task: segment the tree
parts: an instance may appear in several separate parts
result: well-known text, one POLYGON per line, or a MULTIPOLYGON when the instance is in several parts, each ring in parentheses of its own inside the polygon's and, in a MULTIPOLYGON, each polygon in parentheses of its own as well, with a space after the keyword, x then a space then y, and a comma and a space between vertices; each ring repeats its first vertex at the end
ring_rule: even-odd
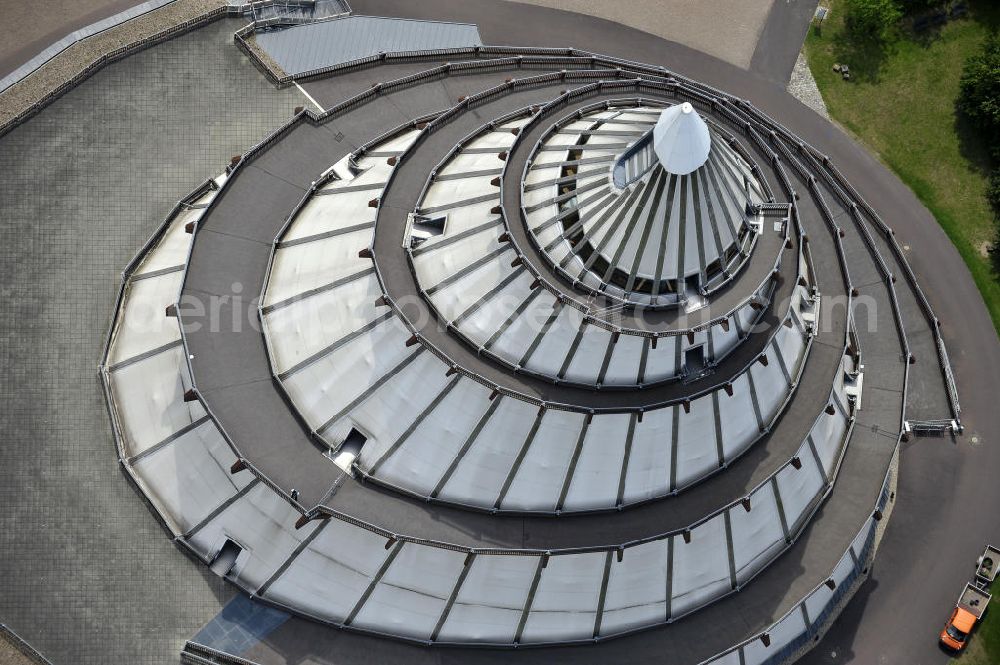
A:
POLYGON ((990 175, 986 196, 993 214, 993 236, 989 251, 992 262, 995 270, 1000 274, 1000 169, 994 168, 990 175))
POLYGON ((991 249, 991 257, 996 268, 1000 271, 1000 169, 997 165, 1000 160, 1000 37, 995 32, 986 39, 980 52, 969 57, 966 61, 960 81, 960 92, 957 104, 958 109, 978 130, 994 162, 994 168, 990 176, 987 192, 987 199, 993 212, 994 222, 994 237, 991 249))
POLYGON ((995 169, 991 173, 989 178, 986 197, 989 204, 995 215, 1000 219, 1000 170, 995 169))
POLYGON ((973 124, 979 128, 990 152, 995 159, 1000 159, 1000 38, 995 33, 987 38, 980 52, 969 57, 965 63, 960 81, 960 93, 957 104, 959 109, 973 124))
POLYGON ((844 7, 847 24, 851 30, 861 36, 877 39, 883 39, 902 17, 902 13, 896 0, 846 0, 844 7))

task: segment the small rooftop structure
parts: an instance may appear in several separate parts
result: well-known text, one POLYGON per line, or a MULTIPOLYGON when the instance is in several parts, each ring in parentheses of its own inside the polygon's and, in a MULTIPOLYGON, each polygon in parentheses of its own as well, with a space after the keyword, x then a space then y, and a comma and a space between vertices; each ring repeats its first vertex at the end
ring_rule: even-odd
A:
POLYGON ((571 282, 584 289, 619 301, 649 307, 675 307, 683 305, 694 295, 706 296, 729 282, 747 262, 758 236, 752 223, 759 205, 768 198, 751 165, 730 143, 731 137, 714 123, 710 126, 688 102, 663 107, 614 108, 587 114, 545 137, 529 170, 530 182, 525 182, 525 217, 543 256, 571 282), (615 190, 604 191, 609 165, 615 190))
POLYGON ((654 150, 660 162, 668 173, 676 175, 687 175, 700 167, 707 161, 712 144, 708 126, 688 101, 664 110, 653 130, 653 140, 654 150))

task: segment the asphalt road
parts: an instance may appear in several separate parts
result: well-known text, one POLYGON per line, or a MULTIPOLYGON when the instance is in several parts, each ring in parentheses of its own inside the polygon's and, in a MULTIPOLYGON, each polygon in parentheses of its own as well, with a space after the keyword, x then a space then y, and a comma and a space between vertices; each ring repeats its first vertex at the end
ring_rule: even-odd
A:
POLYGON ((50 45, 76 30, 140 4, 141 0, 47 0, 43 3, 29 2, 22 0, 0 0, 0 16, 5 27, 4 36, 0 43, 0 78, 4 77, 35 56, 50 45), (17 30, 10 30, 9 26, 16 26, 17 30))
POLYGON ((773 83, 783 86, 787 85, 815 10, 818 5, 818 0, 774 0, 766 21, 749 64, 750 71, 773 83))

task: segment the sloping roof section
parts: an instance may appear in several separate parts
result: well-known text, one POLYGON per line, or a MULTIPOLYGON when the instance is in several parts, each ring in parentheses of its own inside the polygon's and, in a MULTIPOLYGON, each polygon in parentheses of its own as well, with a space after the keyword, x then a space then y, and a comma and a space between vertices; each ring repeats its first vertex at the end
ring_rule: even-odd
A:
POLYGON ((477 25, 363 16, 352 16, 262 32, 256 35, 257 44, 286 72, 293 76, 375 55, 381 52, 442 49, 477 46, 482 44, 477 25))

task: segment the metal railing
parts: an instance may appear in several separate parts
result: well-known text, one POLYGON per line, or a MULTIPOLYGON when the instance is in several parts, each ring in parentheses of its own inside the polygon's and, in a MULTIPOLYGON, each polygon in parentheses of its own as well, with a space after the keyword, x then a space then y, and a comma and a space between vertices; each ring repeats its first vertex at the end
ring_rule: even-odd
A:
MULTIPOLYGON (((161 42, 218 18, 226 12, 226 8, 220 8, 118 49, 103 55, 80 72, 34 103, 16 117, 0 126, 0 136, 35 113, 46 105, 104 66, 134 52, 161 42)), ((877 215, 842 177, 832 164, 827 164, 831 171, 861 203, 866 211, 887 234, 894 252, 904 268, 905 273, 927 314, 934 323, 933 327, 938 341, 939 356, 948 382, 949 394, 956 417, 960 411, 957 393, 940 330, 929 304, 918 286, 910 268, 899 250, 897 243, 891 237, 891 233, 877 215)), ((475 57, 485 53, 515 52, 545 57, 590 57, 593 64, 603 61, 617 63, 651 75, 672 76, 665 68, 659 68, 618 59, 604 58, 573 49, 505 49, 500 47, 492 50, 488 48, 475 49, 475 57)), ((709 86, 698 84, 699 88, 713 95, 736 100, 709 86)), ((870 554, 874 538, 874 531, 866 541, 861 553, 870 554)), ((280 493, 292 504, 298 506, 289 496, 267 480, 267 485, 280 493)), ((458 55, 469 52, 462 50, 449 51, 439 54, 458 55)), ((382 56, 368 61, 371 63, 387 61, 388 57, 382 56)), ((310 75, 317 75, 334 71, 343 67, 339 66, 322 72, 315 72, 310 75)), ((247 466, 258 477, 264 478, 252 465, 247 466)), ((236 453, 235 448, 227 435, 224 437, 236 453)), ((767 118, 772 125, 778 127, 786 136, 790 135, 767 118)), ((689 83, 696 83, 682 77, 677 78, 689 83)), ((399 59, 407 58, 407 54, 399 54, 399 59)), ((422 54, 412 53, 411 57, 418 57, 422 54)), ((116 430, 116 439, 120 437, 120 432, 116 430)), ((880 505, 884 505, 884 500, 880 496, 880 505)), ((124 283, 119 296, 119 302, 124 288, 124 283)), ((850 585, 842 584, 841 589, 850 585)), ((864 561, 864 555, 858 558, 864 561)), ((822 622, 817 620, 814 625, 822 622)), ((872 526, 866 523, 866 528, 872 526)))
POLYGON ((925 434, 943 434, 952 431, 957 431, 957 423, 953 420, 910 420, 905 422, 911 432, 918 435, 925 434))
MULTIPOLYGON (((290 495, 268 479, 248 460, 244 460, 240 455, 236 446, 225 431, 222 425, 207 403, 199 398, 216 428, 217 427, 236 457, 244 462, 247 468, 253 475, 261 480, 265 485, 306 517, 326 517, 339 519, 395 540, 404 540, 468 552, 499 553, 542 556, 558 553, 597 551, 617 551, 625 547, 672 535, 676 535, 684 530, 673 531, 668 534, 660 534, 639 540, 610 547, 602 546, 575 549, 546 551, 525 551, 505 549, 499 550, 468 548, 419 538, 415 538, 391 533, 374 525, 356 519, 344 514, 324 508, 320 511, 307 511, 296 501, 292 500, 290 495)), ((303 111, 291 122, 267 138, 249 151, 229 170, 231 176, 235 175, 244 165, 249 163, 270 145, 286 133, 298 122, 321 122, 324 118, 332 117, 333 113, 326 113, 321 116, 317 116, 309 111, 303 111)), ((183 343, 187 358, 187 367, 193 387, 195 382, 193 373, 191 373, 190 358, 186 337, 183 333, 184 329, 181 325, 183 343)), ((853 430, 853 418, 852 423, 844 437, 837 467, 839 471, 846 445, 853 430)), ((181 545, 191 550, 199 559, 205 561, 204 557, 191 548, 191 546, 181 537, 177 542, 181 545)), ((849 314, 849 324, 848 337, 852 335, 853 316, 849 314)), ((555 102, 564 103, 573 97, 563 96, 555 102)), ((117 438, 121 436, 121 432, 116 423, 115 432, 117 438)), ((813 512, 821 505, 822 501, 818 501, 813 508, 813 512)), ((706 520, 702 520, 687 528, 689 530, 706 520)), ((828 495, 833 483, 827 487, 824 496, 828 495)), ((442 123, 446 120, 440 118, 432 124, 442 123)), ((866 539, 864 549, 871 548, 866 539)), ((192 242, 188 257, 195 244, 192 242)), ((225 194, 225 187, 219 197, 225 194)), ((724 509, 734 508, 733 504, 724 509)), ((808 519, 803 521, 803 525, 808 523, 808 519)), ((666 89, 659 86, 654 86, 658 89, 666 89)), ((602 89, 599 85, 594 90, 602 89)), ((584 643, 589 643, 594 640, 588 640, 584 643)), ((394 303, 389 304, 395 308, 394 303)), ((359 629, 351 627, 354 631, 359 629)), ((248 592, 253 593, 253 589, 248 592)))
MULTIPOLYGON (((408 328, 426 348, 430 349, 448 367, 490 388, 498 393, 510 396, 539 406, 543 408, 555 408, 593 413, 605 412, 611 410, 585 409, 573 405, 545 402, 495 384, 473 371, 458 365, 448 356, 419 335, 419 331, 406 319, 400 308, 386 290, 384 280, 381 273, 376 256, 374 262, 382 293, 382 302, 393 309, 397 316, 406 324, 408 328)), ((418 137, 404 153, 397 158, 397 166, 410 158, 416 148, 434 131, 444 126, 452 116, 447 111, 440 114, 433 120, 426 123, 418 137)), ((795 387, 804 368, 804 363, 799 363, 797 374, 790 391, 761 436, 765 434, 776 419, 780 416, 791 397, 795 387)), ((405 494, 415 495, 410 491, 361 472, 368 478, 380 484, 397 490, 405 494)), ((518 110, 502 116, 494 120, 494 124, 500 123, 513 117, 518 117, 523 114, 523 110, 518 110)), ((386 137, 425 123, 416 121, 406 124, 384 136, 386 137)), ((294 212, 286 221, 281 232, 275 239, 275 244, 279 242, 285 231, 294 218, 294 212)), ((316 432, 309 428, 313 436, 329 447, 334 448, 332 444, 316 432)), ((388 189, 391 185, 397 170, 393 169, 386 184, 384 189, 388 189)), ((468 108, 470 104, 469 99, 465 99, 453 108, 468 108)), ((510 89, 517 87, 513 80, 497 88, 510 89)), ((549 76, 548 80, 555 82, 564 80, 561 74, 553 78, 549 76)), ((483 510, 482 507, 460 504, 464 507, 474 510, 483 510)), ((272 370, 280 386, 281 382, 276 373, 276 369, 272 363, 272 370)), ((809 262, 807 256, 800 256, 800 263, 809 262)), ((647 405, 638 411, 647 410, 658 405, 647 405)), ((467 138, 480 134, 481 128, 468 136, 467 138)), ((310 194, 307 193, 299 205, 303 205, 310 194)), ((706 389, 697 395, 707 394, 712 389, 706 389)), ((381 207, 383 197, 378 197, 379 207, 381 207)), ((351 155, 358 156, 363 152, 359 150, 351 155)), ((373 144, 369 143, 364 147, 365 151, 373 144)), ((429 183, 425 182, 424 189, 425 194, 429 183)), ((811 337, 806 349, 811 348, 811 337)), ((267 291, 267 279, 263 290, 267 291)), ((845 353, 848 345, 845 337, 845 353)), ((269 358, 273 356, 269 346, 269 358)), ((674 400, 669 403, 680 402, 684 400, 674 400)), ((793 205, 793 214, 797 215, 793 205)), ((429 498, 421 496, 425 501, 429 498)), ((534 76, 532 82, 538 79, 534 76)), ((722 389, 718 385, 715 389, 722 389)), ((461 141, 458 147, 465 142, 461 141)), ((750 364, 757 361, 753 359, 750 364)), ((800 228, 798 223, 795 228, 800 228)))
MULTIPOLYGON (((774 140, 780 137, 821 162, 858 203, 883 228, 911 286, 917 295, 939 342, 939 359, 947 386, 954 417, 961 428, 957 390, 940 331, 940 326, 929 305, 891 232, 874 210, 843 177, 826 156, 800 139, 747 101, 673 72, 664 67, 659 67, 571 48, 535 48, 531 49, 497 46, 436 50, 433 57, 460 56, 478 58, 490 55, 497 55, 518 57, 527 55, 586 59, 594 67, 600 66, 620 68, 624 71, 650 76, 666 81, 660 87, 665 90, 682 83, 691 90, 690 100, 709 109, 720 109, 727 117, 740 118, 749 130, 754 120, 767 130, 774 140)), ((378 63, 410 60, 427 56, 415 51, 381 54, 348 63, 344 63, 280 80, 272 76, 276 83, 290 84, 294 80, 301 80, 378 63)), ((898 310, 898 303, 893 303, 894 310, 898 310)), ((793 165, 798 161, 791 157, 793 165)), ((907 368, 906 375, 907 383, 909 372, 907 368)))
MULTIPOLYGON (((198 399, 236 456, 254 476, 308 517, 325 516, 342 520, 389 538, 453 549, 458 551, 494 554, 511 553, 526 555, 541 555, 604 551, 611 551, 669 537, 691 530, 727 510, 742 504, 742 499, 724 507, 684 528, 610 546, 596 546, 550 550, 520 550, 481 548, 472 548, 389 532, 382 528, 325 507, 320 507, 312 511, 305 511, 299 503, 291 499, 290 495, 257 469, 253 463, 240 455, 238 448, 208 404, 200 396, 191 366, 191 356, 183 326, 181 325, 187 367, 192 385, 198 395, 198 399)), ((227 184, 232 181, 237 170, 250 162, 252 158, 290 130, 295 120, 271 135, 249 151, 230 169, 227 184)), ((849 434, 844 436, 839 456, 842 460, 849 434)), ((750 494, 770 483, 769 477, 751 490, 750 494)), ((790 460, 778 468, 778 472, 791 464, 790 460)), ((295 118, 302 118, 312 112, 304 111, 295 118)), ((192 241, 188 255, 188 260, 195 245, 192 241)), ((826 494, 832 489, 832 483, 826 487, 826 494)), ((396 304, 390 300, 389 305, 397 310, 396 304)), ((216 201, 226 192, 225 186, 216 201)), ((391 178, 386 188, 391 186, 391 178)), ((424 131, 433 125, 428 124, 424 131)))
POLYGON ((833 579, 833 570, 828 581, 818 585, 798 603, 773 623, 770 628, 757 634, 740 644, 703 661, 699 665, 712 665, 738 652, 741 664, 746 658, 745 651, 749 645, 759 641, 767 646, 770 642, 769 631, 796 613, 802 613, 805 619, 805 628, 801 633, 761 661, 758 665, 782 665, 793 660, 818 640, 836 615, 853 595, 862 580, 867 579, 875 553, 878 528, 884 512, 893 495, 890 489, 894 472, 890 469, 886 476, 872 515, 857 534, 851 546, 833 569, 836 570, 849 559, 853 562, 847 576, 836 585, 820 612, 813 618, 805 608, 807 601, 815 594, 824 592, 824 587, 829 588, 829 581, 833 579), (856 544, 863 538, 859 548, 856 544))
MULTIPOLYGON (((249 150, 227 172, 233 174, 272 144, 293 129, 298 122, 307 121, 317 123, 333 117, 374 96, 383 91, 394 89, 395 85, 389 84, 366 91, 320 115, 315 114, 309 110, 302 111, 288 123, 274 132, 249 150)), ((500 393, 520 397, 538 405, 555 408, 562 406, 572 409, 572 406, 547 403, 526 396, 522 396, 494 384, 474 374, 469 374, 470 377, 485 385, 492 387, 500 393)), ((517 52, 517 49, 496 49, 476 48, 475 52, 486 51, 517 52)), ((565 102, 566 94, 548 104, 553 105, 565 102)), ((426 75, 434 76, 440 73, 436 67, 426 75)), ((439 356, 446 360, 451 360, 439 352, 439 356)), ((407 82, 413 81, 415 77, 407 77, 407 82)), ((666 89, 666 86, 657 86, 657 89, 666 89)), ((468 100, 462 104, 468 108, 468 100)), ((442 120, 440 116, 436 122, 440 124, 442 120)), ((534 53, 540 49, 530 49, 534 53)), ((555 52, 564 53, 556 48, 555 52)), ((450 367, 455 364, 449 362, 450 367)), ((676 84, 670 86, 671 90, 676 84)))
POLYGON ((224 652, 192 640, 187 642, 181 653, 181 662, 193 665, 259 665, 255 662, 224 652))
MULTIPOLYGON (((665 304, 644 304, 628 300, 620 296, 608 294, 605 290, 588 285, 554 261, 539 243, 535 234, 529 229, 527 236, 537 252, 547 261, 554 272, 574 287, 598 297, 610 298, 624 306, 654 310, 668 308, 676 308, 681 302, 665 304)), ((523 183, 545 141, 568 124, 579 119, 582 114, 603 107, 602 102, 578 109, 571 115, 551 125, 536 141, 523 170, 521 181, 523 183)), ((689 331, 705 330, 733 316, 735 312, 763 294, 770 281, 769 275, 756 291, 742 300, 726 314, 716 317, 712 321, 675 332, 661 333, 662 335, 685 334, 689 331)), ((705 291, 703 295, 708 296, 735 281, 739 273, 749 260, 758 236, 751 233, 749 245, 733 261, 740 264, 727 266, 731 275, 705 291)), ((542 109, 521 131, 526 133, 539 124, 549 109, 542 109)), ((710 124, 732 141, 729 145, 743 147, 715 123, 709 120, 710 124)), ((652 105, 663 105, 663 100, 643 100, 639 98, 632 105, 639 106, 644 103, 652 105)), ((522 224, 527 225, 528 214, 523 202, 519 209, 522 224)), ((759 170, 747 152, 738 150, 739 154, 755 169, 759 170)), ((782 251, 779 249, 771 272, 780 269, 782 251)), ((765 179, 760 179, 765 191, 772 201, 774 197, 765 179)), ((678 85, 673 87, 673 98, 681 98, 684 93, 678 85)), ((502 219, 509 235, 511 229, 505 212, 502 219)), ((503 188, 507 175, 506 163, 501 181, 503 188)), ((535 278, 542 278, 533 270, 535 278)), ((518 255, 523 257, 523 253, 518 249, 518 255)), ((624 100, 616 103, 624 106, 624 100)), ((787 227, 784 240, 788 238, 787 227)))
MULTIPOLYGON (((768 275, 752 293, 744 298, 727 312, 701 324, 672 331, 661 331, 652 334, 646 331, 629 332, 628 334, 637 334, 656 337, 680 335, 709 329, 736 316, 738 312, 763 296, 766 302, 771 302, 767 296, 773 286, 773 273, 780 270, 782 252, 780 248, 768 275)), ((576 119, 580 114, 601 107, 605 103, 599 103, 578 109, 570 116, 556 123, 539 138, 532 149, 532 155, 537 154, 544 141, 555 131, 576 119)), ((574 277, 557 264, 549 261, 550 267, 558 274, 574 286, 597 296, 608 297, 605 293, 592 288, 574 277)), ((663 104, 661 100, 645 100, 641 97, 634 100, 616 100, 615 104, 639 106, 646 104, 663 104)), ((547 111, 543 108, 521 132, 526 133, 540 122, 547 111)), ((529 230, 527 235, 534 248, 548 260, 548 256, 539 244, 535 235, 529 230)), ((549 282, 530 266, 530 262, 526 262, 534 277, 541 280, 551 291, 554 287, 549 282)), ((532 158, 526 161, 521 178, 523 183, 532 164, 532 158)), ((527 225, 527 212, 523 204, 523 195, 520 210, 521 222, 527 225)), ((511 233, 510 224, 504 209, 501 214, 507 233, 511 233)), ((508 160, 504 167, 504 175, 501 179, 501 192, 505 186, 508 160)), ((774 200, 766 181, 762 179, 762 184, 772 200, 774 200)), ((788 239, 788 230, 786 226, 782 246, 788 239)), ((523 260, 523 253, 514 243, 515 249, 523 260)), ((675 89, 673 93, 675 98, 679 96, 679 91, 675 89)), ((641 306, 634 303, 625 303, 628 305, 641 306)), ((762 309, 757 318, 763 315, 762 309)), ((720 283, 715 289, 722 288, 720 283)), ((754 235, 753 242, 757 241, 754 235)), ((735 279, 735 275, 730 279, 735 279)), ((623 328, 620 332, 625 332, 623 328)))

